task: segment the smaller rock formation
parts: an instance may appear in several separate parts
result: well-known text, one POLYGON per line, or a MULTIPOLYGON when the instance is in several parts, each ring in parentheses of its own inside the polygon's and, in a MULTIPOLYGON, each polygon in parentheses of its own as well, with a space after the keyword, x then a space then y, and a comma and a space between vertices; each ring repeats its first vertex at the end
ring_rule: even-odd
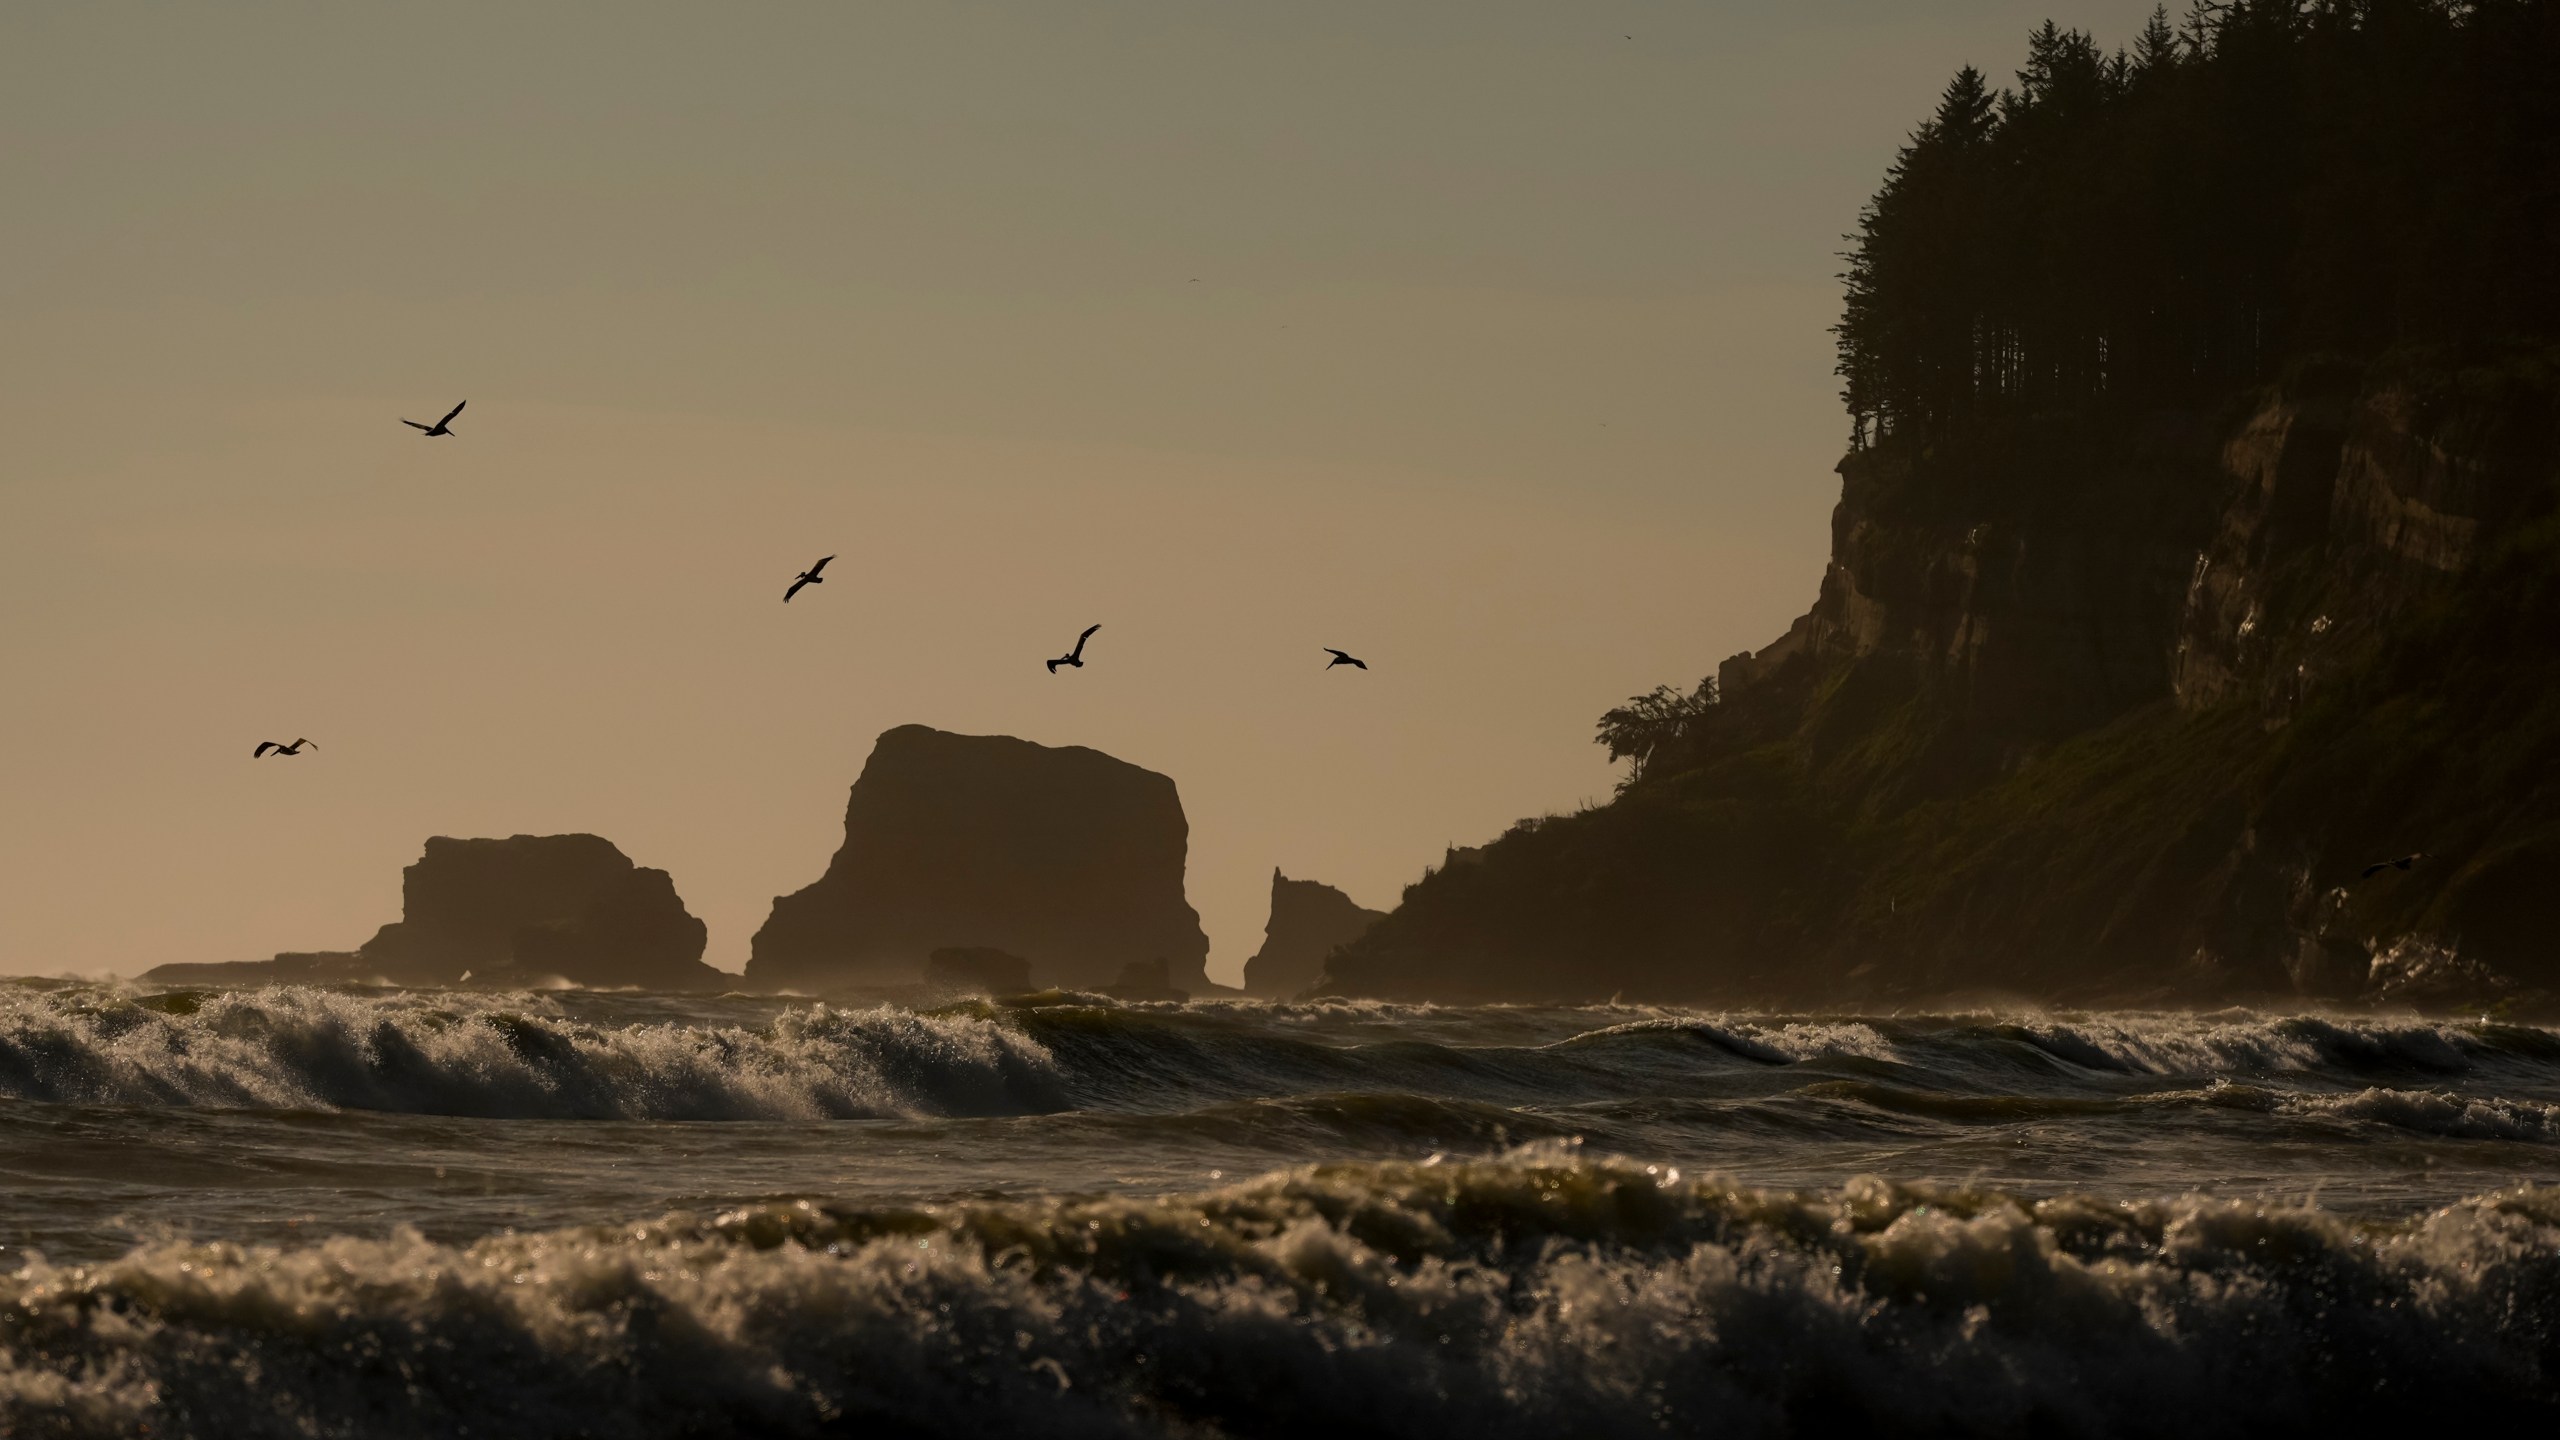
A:
POLYGON ((1132 1001, 1183 1001, 1189 998, 1188 992, 1171 984, 1169 961, 1160 957, 1151 961, 1129 963, 1123 966, 1117 980, 1112 984, 1100 987, 1100 993, 1116 999, 1132 1001))
POLYGON ((954 946, 993 946, 1030 958, 1034 984, 1096 988, 1136 957, 1166 956, 1173 986, 1204 990, 1208 940, 1184 894, 1187 824, 1173 780, 1086 747, 1049 747, 1011 737, 961 735, 910 724, 881 734, 850 792, 843 843, 822 878, 778 900, 754 939, 745 978, 757 988, 811 991, 917 983, 932 952, 954 946))
POLYGON ((377 978, 366 971, 357 952, 285 952, 263 961, 205 962, 176 962, 155 967, 138 978, 156 984, 216 987, 238 987, 271 984, 314 984, 357 983, 377 978))
POLYGON ((1274 868, 1271 905, 1263 946, 1244 966, 1244 992, 1255 997, 1288 998, 1309 990, 1323 978, 1325 963, 1334 948, 1357 939, 1385 915, 1359 906, 1340 890, 1319 882, 1290 879, 1274 868))
POLYGON ((594 835, 518 836, 503 840, 431 838, 420 861, 405 870, 403 920, 383 927, 357 954, 398 983, 406 984, 501 983, 500 972, 527 981, 556 977, 584 986, 634 986, 657 989, 723 989, 729 978, 700 961, 707 928, 686 911, 666 871, 637 867, 610 842, 594 835))
POLYGON ((610 842, 592 834, 480 839, 430 838, 421 859, 403 872, 403 919, 385 925, 356 952, 282 953, 272 961, 159 967, 141 977, 159 984, 323 983, 377 980, 395 984, 520 986, 564 981, 582 986, 688 990, 725 989, 734 979, 701 961, 707 927, 686 911, 666 871, 637 867, 610 842))
POLYGON ((1032 990, 1030 961, 993 947, 944 947, 930 953, 926 969, 927 982, 935 987, 995 995, 1017 995, 1032 990))

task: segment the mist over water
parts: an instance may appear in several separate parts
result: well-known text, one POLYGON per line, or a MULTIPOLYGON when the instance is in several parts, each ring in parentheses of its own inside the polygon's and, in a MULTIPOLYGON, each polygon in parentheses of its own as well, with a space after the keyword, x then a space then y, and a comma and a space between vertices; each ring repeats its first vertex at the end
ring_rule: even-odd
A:
POLYGON ((2390 1413, 2548 1418, 2560 1348, 2560 1033, 2501 1021, 2358 1015, 2043 1013, 1872 1016, 1326 1003, 1125 1004, 1066 994, 918 1009, 748 996, 327 990, 167 991, 19 981, 0 994, 0 1431, 42 1434, 340 1434, 989 1433, 1108 1435, 1767 1433, 1851 1422, 1876 1431, 2149 1434, 2390 1413))

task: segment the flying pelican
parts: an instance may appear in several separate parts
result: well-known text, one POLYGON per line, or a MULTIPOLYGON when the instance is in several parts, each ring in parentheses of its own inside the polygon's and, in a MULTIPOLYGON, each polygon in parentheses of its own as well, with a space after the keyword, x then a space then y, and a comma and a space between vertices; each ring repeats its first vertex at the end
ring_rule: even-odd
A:
POLYGON ((1084 663, 1081 658, 1085 643, 1100 627, 1098 623, 1086 628, 1080 635, 1074 649, 1064 656, 1046 661, 1049 672, 1053 674, 1062 665, 1078 668, 1082 668, 1084 663))
POLYGON ((807 570, 798 575, 787 590, 784 598, 787 603, 805 586, 824 582, 821 573, 834 556, 830 555, 822 558, 807 570))
POLYGON ((2396 859, 2377 862, 2364 867, 2360 875, 2360 879, 2370 879, 2385 869, 2412 870, 2415 863, 2425 857, 2424 852, 2415 852, 2396 859))
POLYGON ((1369 667, 1363 661, 1343 651, 1329 647, 1321 647, 1333 658, 1324 669, 1330 670, 1336 666, 1345 664, 1365 670, 1369 667))
POLYGON ((271 750, 278 755, 295 756, 299 754, 304 746, 308 745, 316 749, 316 742, 303 738, 298 738, 289 745, 274 741, 261 742, 253 752, 253 758, 262 758, 271 750))
POLYGON ((454 433, 449 428, 450 421, 460 414, 468 400, 459 403, 432 426, 403 418, 402 423, 418 429, 427 437, 449 436, 454 433))

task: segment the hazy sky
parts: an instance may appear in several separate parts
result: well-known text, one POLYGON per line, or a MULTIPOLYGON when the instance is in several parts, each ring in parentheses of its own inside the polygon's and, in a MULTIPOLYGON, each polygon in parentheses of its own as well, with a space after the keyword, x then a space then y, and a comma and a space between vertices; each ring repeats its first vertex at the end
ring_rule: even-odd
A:
POLYGON ((1355 4, 11 6, 0 18, 0 972, 102 971, 355 945, 398 912, 399 874, 428 836, 595 831, 673 877, 731 969, 775 896, 814 880, 839 842, 845 793, 878 731, 906 722, 1096 747, 1176 778, 1193 828, 1189 888, 1228 980, 1258 944, 1273 865, 1384 907, 1445 848, 1611 791, 1591 722, 1613 702, 1770 640, 1814 597, 1845 429, 1830 372, 1840 234, 1956 65, 2012 72, 2045 15, 2124 41, 2149 4, 1861 1, 1355 4), (1099 620, 1085 671, 1050 677, 1039 664, 1099 620), (833 551, 828 585, 779 603, 793 572, 833 551), (404 430, 468 397, 455 440, 404 430), (253 743, 302 735, 318 752, 252 763, 253 743), (1325 644, 1365 656, 1368 674, 1321 670, 1325 644))

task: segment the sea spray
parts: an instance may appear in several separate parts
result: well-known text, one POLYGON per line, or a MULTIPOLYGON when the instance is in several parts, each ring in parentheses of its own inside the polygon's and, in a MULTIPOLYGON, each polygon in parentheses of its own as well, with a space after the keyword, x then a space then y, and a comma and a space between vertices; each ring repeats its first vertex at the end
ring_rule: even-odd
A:
POLYGON ((2536 1103, 2560 1100, 2560 1036, 2540 1027, 2411 1017, 2130 1014, 2075 1016, 1770 1016, 1636 1008, 1388 1007, 1373 1002, 1137 1004, 1059 993, 1028 1003, 967 1002, 929 1010, 767 1001, 751 1014, 671 998, 294 988, 156 994, 77 983, 0 989, 0 1096, 38 1102, 207 1108, 357 1110, 531 1119, 785 1120, 1028 1114, 1067 1109, 1191 1110, 1212 1102, 1324 1093, 1429 1095, 1520 1107, 1692 1090, 1704 1077, 1819 1069, 1942 1096, 2111 1098, 2134 1090, 2230 1083, 2419 1092, 2473 1080, 2530 1090, 2536 1103))
POLYGON ((436 1245, 413 1234, 285 1247, 161 1243, 94 1265, 29 1264, 0 1283, 0 1432, 35 1435, 661 1435, 665 1434, 1400 1435, 1912 1434, 2208 1435, 2388 1422, 2551 1421, 2560 1359, 2560 1191, 2486 1194, 2397 1223, 2355 1222, 2314 1208, 2194 1197, 2141 1204, 1860 1180, 1828 1193, 1776 1193, 1544 1144, 1474 1161, 1306 1166, 1176 1196, 909 1208, 779 1204, 436 1245))
POLYGON ((367 993, 286 986, 230 992, 137 996, 81 988, 14 992, 0 998, 0 1096, 53 1103, 373 1111, 528 1119, 760 1120, 1011 1113, 1061 1108, 1054 1065, 1043 1046, 997 1018, 898 1009, 843 1010, 820 1004, 786 1009, 761 1028, 663 1023, 602 1026, 566 1015, 549 996, 441 992, 367 993))

